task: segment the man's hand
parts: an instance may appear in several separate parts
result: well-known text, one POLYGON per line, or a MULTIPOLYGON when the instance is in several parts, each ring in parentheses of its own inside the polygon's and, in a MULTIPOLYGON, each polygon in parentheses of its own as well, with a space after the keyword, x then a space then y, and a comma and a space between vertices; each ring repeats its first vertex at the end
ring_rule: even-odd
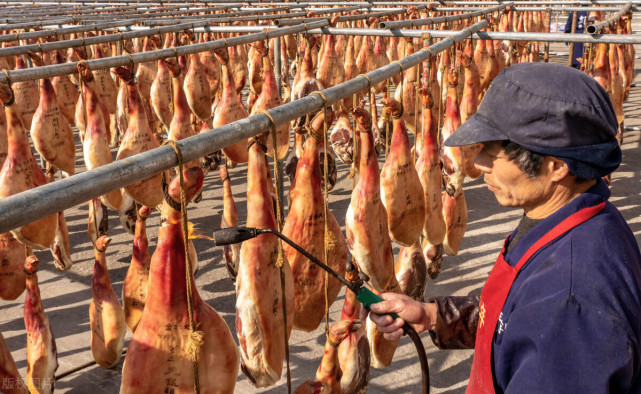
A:
POLYGON ((405 322, 409 323, 418 333, 428 330, 435 329, 437 314, 436 304, 430 303, 422 303, 402 294, 392 293, 383 293, 378 295, 384 300, 371 305, 371 311, 364 308, 361 311, 360 319, 364 321, 369 312, 370 319, 377 325, 380 332, 384 333, 384 337, 389 340, 398 340, 403 334, 403 326, 405 322), (385 313, 396 313, 400 318, 394 319, 385 313), (386 314, 380 316, 376 314, 386 314))

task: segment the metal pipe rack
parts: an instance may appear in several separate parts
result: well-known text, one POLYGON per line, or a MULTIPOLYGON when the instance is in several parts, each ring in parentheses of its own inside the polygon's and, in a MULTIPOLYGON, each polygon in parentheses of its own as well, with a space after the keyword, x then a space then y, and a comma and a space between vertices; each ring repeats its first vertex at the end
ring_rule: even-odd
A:
POLYGON ((57 38, 66 34, 78 33, 122 27, 132 26, 138 23, 139 21, 135 19, 132 20, 125 20, 113 22, 105 22, 92 25, 84 25, 45 30, 41 30, 21 33, 17 33, 0 35, 0 42, 7 42, 31 39, 36 39, 56 36, 57 38))
MULTIPOLYGON (((116 189, 161 172, 177 165, 177 157, 172 147, 168 146, 161 147, 88 171, 11 196, 0 200, 0 232, 5 232, 82 203, 116 189)), ((326 103, 320 94, 313 94, 292 102, 279 106, 268 111, 277 125, 283 124, 354 94, 417 65, 487 26, 487 21, 483 20, 462 31, 454 32, 447 38, 400 60, 358 77, 322 91, 327 99, 326 103)), ((270 129, 272 120, 265 114, 257 114, 218 128, 202 132, 197 135, 176 142, 181 152, 184 161, 190 161, 240 141, 250 138, 270 129)), ((301 26, 276 30, 281 32, 286 29, 305 28, 301 26)))
MULTIPOLYGON (((357 15, 345 15, 338 18, 337 22, 344 22, 349 21, 362 20, 372 18, 379 18, 385 16, 389 16, 401 14, 406 13, 408 9, 403 7, 402 9, 389 11, 378 12, 361 14, 357 15)), ((276 19, 273 23, 277 27, 291 26, 296 24, 313 22, 325 19, 329 21, 329 18, 316 17, 314 18, 288 19, 276 19)), ((416 10, 421 10, 427 8, 426 6, 417 6, 416 10)))
POLYGON ((615 25, 620 19, 624 15, 629 12, 632 7, 632 3, 628 3, 617 12, 609 18, 603 21, 586 26, 586 32, 589 34, 596 34, 600 33, 603 29, 608 28, 615 25))
MULTIPOLYGON (((225 47, 240 45, 306 31, 322 27, 328 24, 327 20, 323 20, 305 25, 299 25, 229 38, 222 40, 217 40, 189 45, 119 56, 90 60, 86 61, 91 70, 107 69, 131 64, 132 60, 136 64, 158 60, 176 56, 181 56, 199 53, 225 47)), ((10 71, 0 74, 0 83, 17 82, 72 74, 77 72, 77 62, 70 62, 66 63, 10 71)))
POLYGON ((379 23, 379 28, 384 29, 398 29, 429 25, 454 21, 458 21, 484 15, 503 10, 508 6, 512 5, 512 3, 507 3, 497 6, 491 7, 468 13, 455 15, 420 19, 412 19, 401 21, 387 21, 379 23))

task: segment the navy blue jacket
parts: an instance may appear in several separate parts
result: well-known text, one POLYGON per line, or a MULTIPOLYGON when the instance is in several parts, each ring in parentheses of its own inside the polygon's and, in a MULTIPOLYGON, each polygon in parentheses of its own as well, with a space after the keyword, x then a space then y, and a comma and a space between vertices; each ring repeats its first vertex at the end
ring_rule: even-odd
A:
MULTIPOLYGON (((641 393, 641 256, 635 237, 619 211, 608 202, 600 213, 567 233, 533 256, 520 272, 511 289, 498 322, 493 344, 493 369, 497 392, 516 393, 595 393, 624 392, 641 393)), ((514 266, 529 247, 557 224, 573 213, 583 208, 596 205, 609 198, 611 192, 602 180, 596 185, 532 228, 505 256, 507 263, 514 266)))

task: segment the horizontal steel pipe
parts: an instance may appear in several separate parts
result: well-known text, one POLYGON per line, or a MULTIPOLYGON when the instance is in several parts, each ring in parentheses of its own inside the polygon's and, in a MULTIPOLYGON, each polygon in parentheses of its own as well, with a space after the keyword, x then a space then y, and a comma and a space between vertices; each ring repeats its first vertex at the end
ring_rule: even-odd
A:
POLYGON ((51 26, 74 23, 79 22, 74 18, 68 18, 52 19, 45 21, 41 20, 27 21, 29 22, 19 21, 9 21, 5 19, 0 18, 0 30, 19 29, 29 29, 38 27, 39 28, 45 26, 51 26))
MULTIPOLYGON (((128 56, 119 56, 90 60, 86 63, 92 70, 107 69, 131 64, 132 59, 135 64, 159 60, 170 57, 188 55, 230 46, 234 46, 297 33, 327 25, 327 21, 323 20, 306 25, 300 25, 251 34, 228 38, 224 40, 218 40, 189 45, 132 54, 128 56)), ((0 73, 0 83, 25 81, 71 74, 77 72, 77 61, 68 63, 44 66, 40 67, 8 71, 9 79, 5 73, 0 73)))
MULTIPOLYGON (((369 13, 360 14, 356 15, 344 15, 339 17, 337 22, 342 22, 359 20, 363 20, 371 18, 379 18, 385 16, 389 16, 401 14, 408 12, 406 7, 401 9, 369 13)), ((302 23, 308 23, 324 19, 329 21, 329 18, 316 17, 316 18, 288 19, 277 19, 272 23, 276 26, 282 27, 286 26, 290 26, 302 23)), ((420 5, 416 7, 418 11, 419 10, 427 8, 428 7, 420 5)))
POLYGON ((136 20, 122 20, 123 21, 97 23, 93 25, 85 25, 61 28, 57 29, 40 30, 36 31, 21 33, 0 35, 0 42, 5 42, 16 41, 26 39, 36 39, 46 37, 61 36, 65 34, 78 33, 120 27, 132 26, 139 22, 136 20))
POLYGON ((401 21, 387 21, 379 23, 379 28, 384 29, 400 29, 435 24, 462 20, 485 15, 505 9, 508 6, 512 3, 505 3, 505 4, 493 7, 482 9, 468 13, 446 16, 418 19, 412 19, 401 21))
MULTIPOLYGON (((495 40, 528 41, 549 42, 611 43, 634 44, 641 44, 641 34, 628 34, 624 35, 614 34, 609 34, 594 36, 585 34, 539 33, 501 32, 491 32, 484 31, 473 34, 472 39, 495 40)), ((421 37, 425 34, 429 34, 432 38, 445 38, 458 31, 440 30, 379 30, 359 28, 320 28, 311 30, 308 33, 315 34, 350 35, 365 36, 400 37, 421 37)))
POLYGON ((600 33, 603 29, 611 27, 615 25, 623 15, 630 11, 631 7, 632 7, 632 3, 628 3, 617 12, 609 18, 603 21, 586 26, 586 32, 589 34, 596 34, 600 33))
MULTIPOLYGON (((177 158, 172 146, 163 146, 153 150, 23 192, 0 200, 0 233, 7 231, 79 204, 177 165, 177 158)), ((488 21, 481 21, 460 32, 454 32, 450 37, 400 60, 383 67, 367 73, 368 78, 361 76, 322 91, 328 101, 326 103, 318 93, 268 110, 277 125, 285 123, 368 88, 369 83, 376 84, 419 64, 426 59, 446 49, 473 33, 486 27, 488 21)), ((270 118, 263 114, 257 114, 218 128, 200 133, 177 142, 184 162, 189 161, 256 135, 271 128, 270 118)))

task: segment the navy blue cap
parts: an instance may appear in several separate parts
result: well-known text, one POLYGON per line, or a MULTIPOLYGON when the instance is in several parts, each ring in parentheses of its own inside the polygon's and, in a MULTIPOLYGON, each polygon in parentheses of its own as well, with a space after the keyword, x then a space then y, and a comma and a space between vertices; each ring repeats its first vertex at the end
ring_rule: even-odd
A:
POLYGON ((612 173, 621 163, 621 151, 616 138, 618 122, 607 92, 593 78, 582 72, 564 65, 538 62, 516 64, 505 69, 495 78, 485 95, 477 112, 452 134, 444 143, 448 146, 462 146, 481 142, 509 140, 539 154, 557 157, 567 163, 571 173, 584 179, 595 179, 612 173))

